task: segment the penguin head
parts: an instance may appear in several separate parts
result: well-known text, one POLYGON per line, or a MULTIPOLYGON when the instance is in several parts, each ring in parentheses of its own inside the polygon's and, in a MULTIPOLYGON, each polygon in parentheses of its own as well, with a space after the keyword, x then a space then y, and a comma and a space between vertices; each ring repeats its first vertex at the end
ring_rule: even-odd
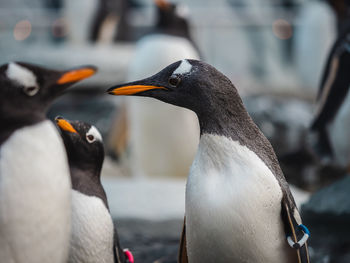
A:
POLYGON ((0 67, 0 94, 1 102, 0 111, 2 115, 11 115, 7 118, 17 119, 16 117, 24 116, 27 117, 29 113, 32 116, 42 116, 45 114, 46 110, 55 98, 62 94, 64 90, 75 83, 92 75, 96 72, 96 68, 91 66, 85 66, 69 70, 63 71, 52 70, 26 63, 18 62, 11 62, 0 67))
POLYGON ((94 171, 99 171, 101 170, 104 158, 104 149, 103 144, 102 137, 100 133, 95 126, 81 121, 69 121, 58 115, 55 119, 56 124, 59 129, 65 145, 69 162, 71 167, 74 166, 75 168, 84 169, 82 170, 90 169, 94 171))
POLYGON ((243 104, 235 88, 229 79, 213 67, 203 61, 183 59, 168 66, 155 75, 145 79, 112 87, 107 92, 112 95, 133 95, 150 97, 158 99, 164 102, 189 109, 195 112, 199 118, 216 114, 220 110, 232 105, 243 104))
POLYGON ((187 34, 189 29, 188 18, 188 10, 186 6, 178 4, 171 3, 165 0, 155 0, 155 2, 157 9, 158 16, 156 25, 158 29, 168 30, 172 33, 178 33, 187 34))

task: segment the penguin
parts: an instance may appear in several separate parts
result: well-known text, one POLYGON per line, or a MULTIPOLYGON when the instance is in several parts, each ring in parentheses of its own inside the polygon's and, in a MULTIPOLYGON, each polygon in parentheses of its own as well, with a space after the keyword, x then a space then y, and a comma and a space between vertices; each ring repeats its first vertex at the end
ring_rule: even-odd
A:
POLYGON ((323 74, 317 98, 316 112, 310 128, 311 132, 317 135, 317 141, 314 147, 318 156, 323 161, 333 160, 337 164, 346 167, 350 162, 350 144, 348 138, 347 128, 350 127, 350 100, 348 92, 350 83, 350 77, 347 71, 350 66, 350 26, 338 37, 331 50, 323 74))
POLYGON ((0 201, 0 256, 1 262, 31 263, 44 262, 62 263, 67 261, 70 232, 71 205, 69 168, 63 142, 53 123, 45 117, 47 109, 57 97, 61 95, 66 88, 81 80, 91 76, 96 72, 96 67, 86 66, 65 71, 52 70, 30 64, 19 62, 11 62, 0 67, 0 201))
POLYGON ((200 128, 200 140, 196 156, 191 166, 186 186, 185 221, 180 245, 179 262, 281 262, 310 262, 306 242, 310 234, 302 222, 293 197, 279 165, 272 146, 249 116, 236 89, 229 79, 209 64, 200 61, 184 59, 168 66, 155 75, 145 79, 115 86, 109 89, 108 93, 114 95, 133 95, 149 97, 192 110, 197 114, 200 128))
POLYGON ((181 37, 190 41, 199 54, 199 50, 191 35, 190 28, 189 18, 187 6, 179 4, 172 3, 165 0, 155 0, 154 2, 156 6, 157 18, 157 22, 153 34, 162 34, 164 35, 181 37))
MULTIPOLYGON (((133 177, 151 176, 186 176, 191 163, 193 160, 199 140, 199 128, 197 123, 195 114, 185 109, 176 107, 159 102, 151 103, 146 99, 142 98, 131 98, 126 101, 126 110, 130 128, 130 133, 128 141, 131 164, 129 164, 131 173, 133 177), (164 122, 170 119, 173 120, 164 126, 164 122), (186 137, 181 136, 182 131, 186 133, 186 137), (160 162, 165 165, 159 165, 160 162)), ((199 59, 199 53, 189 35, 189 23, 183 8, 179 5, 172 4, 164 0, 160 1, 155 1, 157 10, 158 18, 156 29, 152 34, 147 35, 138 41, 136 45, 136 50, 129 67, 127 77, 128 81, 143 78, 160 70, 164 67, 183 58, 199 59)))
POLYGON ((72 188, 72 233, 70 242, 69 263, 92 263, 96 262, 107 263, 123 263, 130 262, 120 245, 117 232, 114 228, 112 218, 109 212, 109 208, 106 194, 100 179, 102 166, 104 159, 104 148, 101 134, 96 127, 87 123, 79 121, 67 121, 63 117, 57 116, 55 120, 60 132, 66 148, 71 176, 72 188))
POLYGON ((183 58, 188 58, 198 59, 200 56, 199 51, 191 36, 188 12, 185 6, 168 2, 165 0, 156 0, 155 3, 157 17, 154 30, 137 41, 135 54, 132 59, 128 70, 127 79, 131 79, 135 77, 145 77, 158 71, 171 63, 183 58))

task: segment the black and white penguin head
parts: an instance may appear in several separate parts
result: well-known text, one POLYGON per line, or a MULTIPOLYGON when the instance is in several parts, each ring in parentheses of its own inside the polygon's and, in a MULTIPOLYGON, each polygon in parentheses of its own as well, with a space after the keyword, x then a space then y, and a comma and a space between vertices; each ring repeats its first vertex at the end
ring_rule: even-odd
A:
POLYGON ((81 80, 91 76, 96 72, 96 68, 91 66, 87 66, 65 71, 61 71, 51 70, 27 63, 17 62, 11 62, 0 67, 0 95, 1 101, 0 112, 5 115, 8 114, 14 117, 25 113, 27 115, 43 114, 52 101, 57 97, 62 94, 66 88, 81 80))
POLYGON ((150 97, 158 99, 164 102, 178 106, 187 108, 195 112, 199 117, 214 114, 219 110, 232 104, 236 104, 240 106, 242 102, 235 88, 229 79, 213 67, 203 61, 183 59, 168 66, 155 75, 145 79, 112 87, 107 92, 113 95, 133 95, 150 97))
POLYGON ((169 33, 176 33, 184 35, 188 34, 189 29, 188 18, 189 14, 187 6, 180 4, 171 3, 165 0, 155 0, 158 15, 156 27, 160 29, 169 30, 169 33))
POLYGON ((74 166, 83 169, 92 169, 96 171, 101 169, 104 158, 104 150, 102 137, 100 133, 95 126, 81 121, 69 121, 59 116, 54 119, 61 133, 67 152, 69 163, 74 166))

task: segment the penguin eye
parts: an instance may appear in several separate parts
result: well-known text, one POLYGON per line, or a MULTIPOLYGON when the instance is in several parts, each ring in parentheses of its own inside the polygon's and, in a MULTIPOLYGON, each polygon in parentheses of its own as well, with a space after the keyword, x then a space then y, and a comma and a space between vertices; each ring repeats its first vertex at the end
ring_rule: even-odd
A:
POLYGON ((86 135, 86 138, 89 143, 92 143, 96 140, 94 136, 90 134, 86 135))
POLYGON ((89 134, 90 135, 86 135, 86 138, 89 143, 91 143, 95 141, 95 137, 93 135, 89 134))
POLYGON ((25 86, 23 89, 24 93, 29 96, 33 96, 37 94, 39 90, 39 87, 37 86, 25 86))
POLYGON ((168 81, 168 82, 172 87, 176 87, 181 81, 180 77, 175 75, 171 75, 168 81))

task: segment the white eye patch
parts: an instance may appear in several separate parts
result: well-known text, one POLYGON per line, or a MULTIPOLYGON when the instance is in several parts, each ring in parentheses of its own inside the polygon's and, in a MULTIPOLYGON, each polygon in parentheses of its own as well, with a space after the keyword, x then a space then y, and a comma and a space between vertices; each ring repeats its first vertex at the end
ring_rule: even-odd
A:
POLYGON ((92 143, 93 141, 97 140, 102 142, 102 137, 100 133, 95 126, 91 126, 91 127, 87 133, 86 132, 86 137, 88 141, 88 142, 92 143), (92 135, 94 138, 93 140, 89 139, 92 135))
POLYGON ((33 72, 26 68, 17 64, 12 62, 13 63, 9 63, 6 73, 7 77, 12 80, 25 87, 38 87, 38 85, 36 77, 33 72))
POLYGON ((187 74, 191 72, 192 66, 186 59, 183 59, 178 67, 179 68, 176 68, 172 74, 174 75, 175 74, 181 74, 179 75, 187 74))

